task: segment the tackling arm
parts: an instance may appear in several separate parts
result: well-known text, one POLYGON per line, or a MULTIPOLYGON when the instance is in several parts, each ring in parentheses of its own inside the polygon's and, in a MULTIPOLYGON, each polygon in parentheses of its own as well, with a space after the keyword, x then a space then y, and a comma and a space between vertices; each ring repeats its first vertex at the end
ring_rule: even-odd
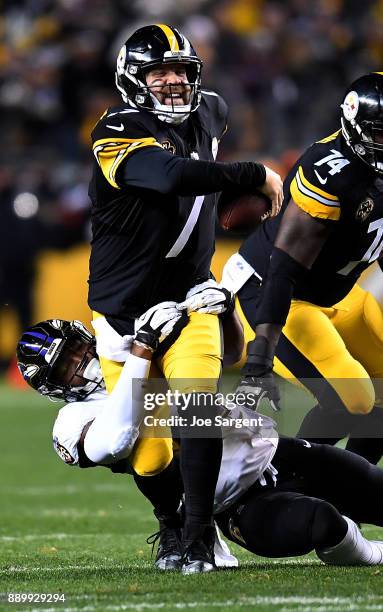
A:
MULTIPOLYGON (((105 409, 94 420, 87 431, 83 441, 83 447, 86 457, 95 464, 109 465, 129 456, 139 434, 139 428, 143 418, 141 385, 137 379, 146 380, 149 374, 151 359, 134 354, 135 349, 133 345, 132 353, 128 356, 116 385, 106 400, 105 409)), ((139 351, 143 349, 137 347, 139 351)))
POLYGON ((85 455, 94 464, 109 465, 129 456, 139 435, 139 429, 144 417, 143 400, 143 392, 150 368, 152 355, 159 345, 161 341, 169 335, 177 322, 183 315, 177 310, 175 302, 167 301, 154 306, 145 312, 135 323, 136 332, 130 352, 116 384, 105 402, 105 407, 92 423, 84 438, 83 447, 85 455))

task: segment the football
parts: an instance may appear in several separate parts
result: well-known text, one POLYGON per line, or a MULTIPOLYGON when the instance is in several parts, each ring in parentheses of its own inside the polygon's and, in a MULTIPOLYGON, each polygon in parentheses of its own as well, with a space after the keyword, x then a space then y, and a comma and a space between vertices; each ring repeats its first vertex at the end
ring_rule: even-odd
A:
POLYGON ((262 222, 269 217, 271 210, 271 200, 259 191, 251 194, 244 194, 222 193, 218 203, 217 213, 220 226, 225 230, 240 231, 250 231, 256 228, 262 222))

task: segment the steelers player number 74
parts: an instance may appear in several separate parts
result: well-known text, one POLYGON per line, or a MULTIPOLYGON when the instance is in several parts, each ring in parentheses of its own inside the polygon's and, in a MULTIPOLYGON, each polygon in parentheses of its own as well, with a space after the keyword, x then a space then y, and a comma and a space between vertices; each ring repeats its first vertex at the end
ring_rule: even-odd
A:
POLYGON ((363 256, 361 260, 349 262, 346 266, 338 271, 339 274, 346 276, 361 262, 366 262, 371 263, 377 259, 380 255, 383 248, 383 217, 370 223, 367 232, 369 233, 375 231, 377 231, 376 235, 372 243, 363 256))

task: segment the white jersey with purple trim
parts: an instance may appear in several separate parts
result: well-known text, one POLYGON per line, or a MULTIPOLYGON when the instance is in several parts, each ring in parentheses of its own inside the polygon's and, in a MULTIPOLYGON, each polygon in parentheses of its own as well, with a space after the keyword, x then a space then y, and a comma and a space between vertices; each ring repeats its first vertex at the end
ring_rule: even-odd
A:
MULTIPOLYGON (((221 512, 232 504, 252 485, 257 481, 263 482, 265 472, 269 471, 274 478, 275 471, 271 464, 278 445, 278 435, 274 428, 275 423, 269 417, 262 415, 244 407, 237 407, 220 418, 223 432, 223 453, 215 497, 215 513, 221 512)), ((57 453, 64 462, 70 465, 79 465, 78 445, 82 431, 86 424, 93 420, 104 410, 107 397, 107 391, 103 390, 90 395, 85 401, 67 404, 59 412, 53 428, 53 437, 54 447, 57 453)))
POLYGON ((214 513, 221 512, 230 506, 258 480, 262 485, 266 483, 264 475, 268 471, 275 482, 277 472, 271 463, 278 446, 278 434, 275 429, 275 423, 270 417, 263 415, 245 407, 235 407, 222 421, 223 451, 221 465, 215 494, 214 513))
POLYGON ((71 402, 60 409, 53 427, 53 443, 55 451, 64 462, 70 465, 78 465, 79 461, 78 451, 77 447, 83 430, 86 424, 95 419, 97 415, 103 411, 107 394, 105 390, 101 390, 91 394, 86 400, 79 402, 71 402))

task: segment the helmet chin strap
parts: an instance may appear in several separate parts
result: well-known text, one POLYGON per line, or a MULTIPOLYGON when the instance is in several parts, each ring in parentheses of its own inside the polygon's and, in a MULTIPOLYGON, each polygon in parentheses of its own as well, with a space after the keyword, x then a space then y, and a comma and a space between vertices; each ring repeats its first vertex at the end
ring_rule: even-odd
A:
POLYGON ((169 123, 173 125, 178 125, 185 121, 189 116, 190 114, 190 110, 184 113, 171 114, 161 114, 161 110, 156 109, 155 113, 159 120, 160 120, 166 123, 169 123))

